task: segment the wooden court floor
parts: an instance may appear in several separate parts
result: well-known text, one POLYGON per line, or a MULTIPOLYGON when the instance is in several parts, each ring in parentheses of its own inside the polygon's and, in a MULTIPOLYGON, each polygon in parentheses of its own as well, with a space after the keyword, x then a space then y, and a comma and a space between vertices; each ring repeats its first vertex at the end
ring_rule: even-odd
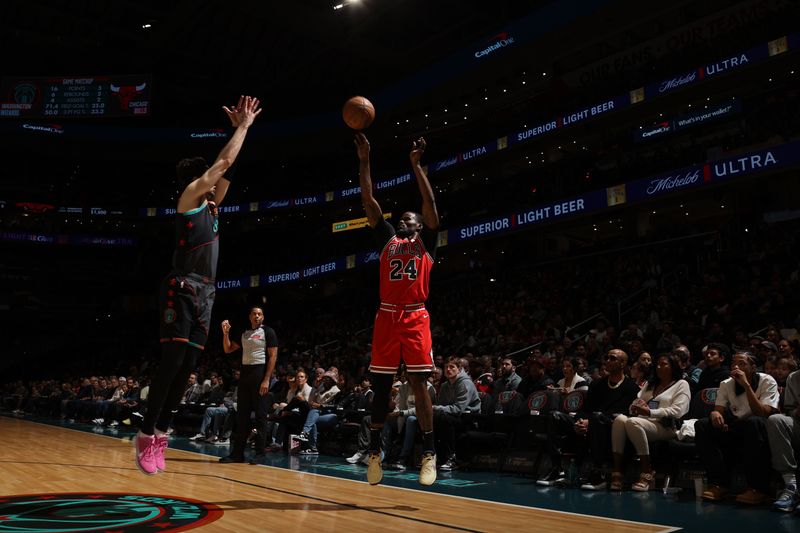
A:
MULTIPOLYGON (((246 464, 219 465, 214 457, 187 451, 168 449, 168 472, 146 477, 134 466, 132 447, 127 439, 115 438, 0 416, 0 434, 5 442, 0 452, 0 532, 18 530, 4 528, 3 503, 15 500, 15 495, 74 493, 84 493, 90 495, 116 493, 192 499, 206 503, 217 509, 211 522, 180 528, 227 532, 272 531, 386 531, 560 531, 647 532, 672 531, 669 527, 518 506, 387 486, 370 487, 367 483, 274 467, 253 466, 246 464)), ((147 531, 143 526, 137 529, 96 526, 94 531, 147 531)), ((150 530, 174 531, 179 530, 163 524, 150 530)))

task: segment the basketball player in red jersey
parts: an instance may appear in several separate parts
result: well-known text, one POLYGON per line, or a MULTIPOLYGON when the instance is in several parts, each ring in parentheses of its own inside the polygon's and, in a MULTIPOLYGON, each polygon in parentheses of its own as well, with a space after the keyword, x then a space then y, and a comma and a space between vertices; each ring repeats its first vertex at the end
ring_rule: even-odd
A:
POLYGON ((359 176, 362 200, 370 226, 373 230, 380 253, 380 306, 375 319, 370 370, 374 394, 367 478, 370 485, 378 484, 382 478, 381 455, 381 434, 388 410, 393 377, 401 361, 405 362, 408 378, 415 396, 418 423, 423 433, 423 455, 419 481, 423 485, 432 485, 436 479, 436 463, 432 419, 432 407, 426 381, 434 367, 429 315, 424 305, 428 296, 430 271, 434 263, 439 219, 431 186, 419 161, 427 145, 423 138, 413 143, 410 159, 422 199, 422 213, 404 212, 395 229, 384 219, 381 207, 374 198, 369 159, 370 145, 364 133, 359 133, 354 137, 360 164, 359 176))

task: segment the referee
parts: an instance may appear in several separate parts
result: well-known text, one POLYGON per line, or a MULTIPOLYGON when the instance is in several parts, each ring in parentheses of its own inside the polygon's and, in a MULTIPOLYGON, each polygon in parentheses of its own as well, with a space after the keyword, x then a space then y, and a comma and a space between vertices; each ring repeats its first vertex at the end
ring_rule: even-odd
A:
POLYGON ((270 406, 274 403, 269 389, 277 357, 278 341, 275 332, 272 328, 263 326, 264 316, 263 308, 251 307, 249 315, 251 328, 241 334, 241 344, 231 341, 229 336, 231 325, 227 319, 222 321, 223 347, 226 355, 242 348, 242 366, 238 389, 236 429, 232 437, 231 450, 229 455, 220 459, 220 463, 244 463, 244 447, 250 432, 250 415, 253 410, 256 414, 256 428, 258 432, 255 444, 256 460, 266 452, 267 422, 270 406))

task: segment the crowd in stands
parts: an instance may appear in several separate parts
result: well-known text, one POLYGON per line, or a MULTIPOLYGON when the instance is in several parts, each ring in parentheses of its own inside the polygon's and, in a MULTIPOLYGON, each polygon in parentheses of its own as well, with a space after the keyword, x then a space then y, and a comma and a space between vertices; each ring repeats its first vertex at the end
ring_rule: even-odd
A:
MULTIPOLYGON (((691 453, 702 459, 708 478, 707 500, 723 499, 730 488, 728 451, 744 446, 746 490, 737 497, 742 504, 771 502, 773 487, 785 486, 775 506, 790 511, 798 504, 792 451, 797 452, 800 336, 797 329, 798 264, 794 256, 796 231, 763 231, 742 239, 724 255, 704 254, 687 242, 619 254, 613 253, 534 268, 523 264, 507 269, 502 280, 490 281, 481 269, 437 286, 430 301, 437 368, 430 379, 439 466, 444 471, 466 466, 487 435, 501 435, 504 448, 542 448, 550 466, 538 474, 542 485, 579 484, 586 489, 649 490, 657 483, 655 471, 675 473, 668 463, 680 454, 673 443, 696 442, 691 453), (619 327, 616 303, 620 298, 647 288, 619 327), (572 397, 572 409, 536 408, 543 395, 555 403, 572 397), (667 285, 665 273, 683 272, 667 285), (770 464, 784 479, 770 478, 770 464), (570 327, 597 315, 587 325, 570 327)), ((345 437, 349 463, 365 459, 372 393, 366 371, 370 355, 368 325, 355 318, 320 317, 317 328, 287 328, 271 388, 274 399, 267 429, 268 451, 291 450, 310 456, 326 450, 326 443, 345 437)), ((136 426, 146 405, 152 361, 130 366, 126 377, 113 375, 3 384, 2 408, 19 413, 32 413, 107 426, 136 426)), ((176 431, 206 443, 226 444, 234 428, 238 374, 236 358, 224 357, 221 348, 209 345, 189 380, 174 423, 176 431)), ((396 378, 392 408, 384 432, 387 467, 402 470, 416 466, 418 435, 413 394, 401 371, 396 378)))

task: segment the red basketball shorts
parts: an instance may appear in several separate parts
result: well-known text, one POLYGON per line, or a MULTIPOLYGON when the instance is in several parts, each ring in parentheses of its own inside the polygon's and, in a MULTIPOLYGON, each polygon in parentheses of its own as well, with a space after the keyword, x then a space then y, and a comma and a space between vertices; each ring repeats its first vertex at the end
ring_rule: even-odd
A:
POLYGON ((370 372, 384 374, 395 374, 402 360, 405 364, 408 372, 412 373, 433 371, 432 340, 430 330, 430 317, 423 304, 395 305, 382 303, 376 315, 373 337, 370 372))

